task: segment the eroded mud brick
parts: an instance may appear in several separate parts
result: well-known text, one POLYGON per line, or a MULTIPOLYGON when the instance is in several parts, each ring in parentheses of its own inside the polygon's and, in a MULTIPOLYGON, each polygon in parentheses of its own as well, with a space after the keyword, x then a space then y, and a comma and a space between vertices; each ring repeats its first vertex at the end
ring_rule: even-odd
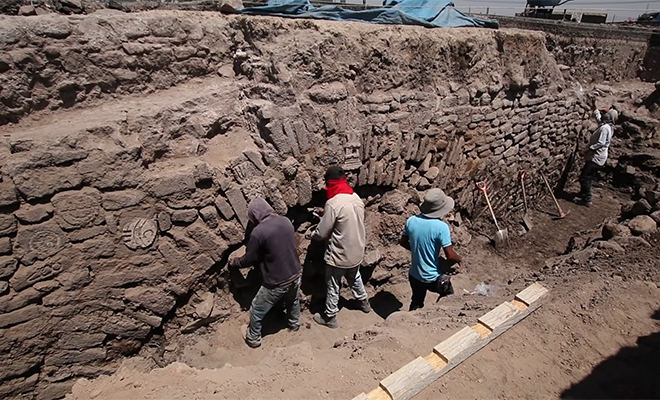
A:
POLYGON ((271 142, 279 152, 283 154, 287 154, 291 152, 292 146, 289 138, 286 134, 283 127, 282 123, 278 121, 271 121, 264 127, 268 134, 267 140, 271 142))
POLYGON ((158 213, 157 220, 159 229, 161 232, 165 232, 170 230, 172 226, 171 214, 165 211, 163 211, 158 213))
POLYGON ((221 260, 223 254, 228 248, 228 246, 224 240, 220 238, 207 228, 199 220, 198 222, 190 226, 186 230, 186 234, 202 248, 202 250, 217 262, 221 260))
POLYGON ((65 167, 61 168, 53 167, 47 168, 39 169, 38 173, 34 171, 28 171, 17 174, 13 179, 19 192, 29 200, 34 200, 50 196, 58 192, 80 186, 82 182, 82 176, 72 167, 65 167))
POLYGON ((259 171, 264 172, 267 168, 262 159, 262 157, 261 153, 255 150, 249 149, 242 152, 245 156, 259 171))
MULTIPOLYGON (((0 388, 0 397, 6 397, 13 396, 33 391, 36 386, 39 379, 39 374, 34 374, 25 378, 21 377, 15 379, 7 380, 3 380, 3 384, 0 388)), ((40 358, 36 361, 35 366, 42 362, 40 358)), ((25 372, 29 371, 32 367, 27 368, 25 372)), ((19 374, 14 376, 19 376, 23 374, 19 374)))
POLYGON ((190 195, 196 188, 194 176, 191 172, 180 172, 165 176, 151 177, 144 185, 147 191, 157 198, 163 198, 171 196, 184 198, 190 195))
POLYGON ((5 176, 0 178, 0 207, 5 207, 12 206, 18 203, 18 200, 16 192, 16 188, 14 184, 9 177, 5 176))
POLYGON ((5 279, 11 277, 18 267, 18 260, 12 257, 0 257, 0 279, 5 279))
POLYGON ((18 210, 13 213, 19 221, 24 224, 30 224, 42 222, 48 219, 53 215, 54 209, 51 204, 46 204, 42 205, 34 205, 36 206, 25 205, 18 210))
POLYGON ((171 218, 172 222, 179 224, 189 224, 195 221, 198 217, 198 211, 195 209, 188 209, 186 210, 176 210, 172 212, 171 218))
POLYGON ((12 214, 0 214, 0 235, 4 236, 5 235, 10 235, 16 232, 17 228, 16 220, 12 214))
POLYGON ((312 200, 313 191, 312 189, 311 178, 308 172, 304 168, 299 168, 295 178, 295 181, 298 192, 298 204, 303 205, 310 203, 312 200))
POLYGON ((120 336, 124 338, 139 339, 143 339, 147 337, 151 330, 151 327, 144 323, 120 314, 116 314, 106 319, 106 323, 102 326, 101 331, 109 335, 120 336))
POLYGON ((231 169, 237 182, 240 184, 244 184, 252 179, 256 176, 261 176, 262 172, 249 160, 240 161, 233 165, 231 169))
POLYGON ((225 220, 229 220, 233 218, 234 214, 234 212, 230 204, 225 199, 222 195, 218 195, 215 199, 215 204, 216 208, 220 211, 220 213, 225 220))
POLYGON ((29 287, 40 281, 49 280, 72 268, 76 268, 74 264, 77 262, 77 253, 70 250, 59 256, 43 261, 38 261, 30 265, 20 265, 18 269, 13 275, 10 281, 11 286, 14 290, 19 291, 29 287))
POLYGON ((0 329, 4 328, 25 322, 46 315, 47 311, 45 307, 38 305, 28 305, 27 307, 16 310, 9 313, 4 314, 0 314, 0 329))
POLYGON ((291 149, 291 153, 296 157, 300 157, 301 155, 300 146, 299 148, 298 140, 294 126, 290 120, 287 120, 282 123, 283 132, 287 137, 290 144, 291 149))
POLYGON ((86 364, 105 359, 106 355, 106 349, 96 348, 94 349, 89 349, 81 351, 75 350, 64 350, 48 355, 44 360, 44 365, 48 365, 59 366, 71 364, 86 364))
POLYGON ((243 194, 241 190, 237 187, 232 185, 230 188, 225 191, 225 194, 234 211, 244 228, 246 228, 248 223, 247 208, 247 203, 243 194))
POLYGON ((0 255, 10 254, 12 250, 12 246, 11 239, 6 237, 4 238, 0 238, 0 255))
POLYGON ((211 228, 216 228, 218 225, 219 214, 214 206, 208 206, 201 209, 199 213, 206 224, 211 228))
POLYGON ((79 162, 76 166, 78 172, 82 175, 84 183, 100 189, 123 189, 137 186, 139 182, 139 173, 135 173, 142 170, 142 150, 138 145, 124 149, 118 150, 92 150, 87 158, 79 162))
POLYGON ((309 133, 304 123, 300 120, 295 120, 292 125, 295 131, 298 145, 300 151, 304 153, 308 151, 310 148, 309 138, 308 137, 309 133))
POLYGON ((332 82, 315 86, 308 91, 309 98, 317 103, 335 103, 345 99, 349 96, 345 86, 340 82, 332 82))
POLYGON ((104 237, 91 240, 86 240, 82 245, 81 249, 84 255, 84 258, 96 260, 102 258, 106 258, 113 257, 116 251, 115 242, 111 239, 107 237, 104 237))
POLYGON ((174 306, 176 301, 174 297, 163 289, 155 287, 137 287, 126 289, 124 297, 128 300, 134 302, 155 313, 162 316, 166 315, 174 306))
POLYGON ((106 226, 95 226, 93 227, 80 229, 75 231, 67 232, 66 235, 70 242, 75 243, 81 242, 101 235, 107 231, 106 226))
POLYGON ((0 297, 0 313, 7 313, 26 306, 29 304, 36 303, 43 295, 42 293, 33 288, 28 288, 20 292, 0 297))
POLYGON ((119 210, 123 208, 127 208, 138 204, 146 197, 146 193, 136 190, 124 190, 122 191, 111 192, 103 194, 102 203, 102 207, 106 210, 119 210))

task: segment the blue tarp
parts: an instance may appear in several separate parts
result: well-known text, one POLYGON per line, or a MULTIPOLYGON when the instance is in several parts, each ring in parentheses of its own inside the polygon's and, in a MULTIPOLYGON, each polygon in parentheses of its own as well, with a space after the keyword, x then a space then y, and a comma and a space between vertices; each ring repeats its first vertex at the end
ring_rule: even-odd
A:
POLYGON ((382 24, 417 25, 433 28, 438 27, 478 27, 499 28, 497 21, 471 17, 455 9, 452 1, 442 0, 385 0, 383 7, 356 11, 345 9, 339 6, 331 5, 316 7, 308 0, 269 0, 266 6, 248 7, 236 11, 239 13, 253 15, 262 15, 295 18, 305 18, 363 22, 382 24))

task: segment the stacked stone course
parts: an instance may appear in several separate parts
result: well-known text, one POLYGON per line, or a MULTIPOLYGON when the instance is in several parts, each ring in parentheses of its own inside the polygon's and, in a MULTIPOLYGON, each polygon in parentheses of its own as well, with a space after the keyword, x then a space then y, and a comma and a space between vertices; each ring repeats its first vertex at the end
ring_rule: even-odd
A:
MULTIPOLYGON (((141 102, 80 111, 79 125, 55 118, 39 129, 38 122, 2 128, 9 133, 0 150, 0 393, 3 398, 34 391, 41 398, 59 398, 70 388, 72 378, 110 372, 120 356, 134 353, 177 313, 177 305, 194 291, 201 280, 225 265, 228 256, 243 240, 247 223, 247 202, 256 195, 265 197, 279 214, 311 203, 321 187, 325 167, 339 163, 349 172, 351 183, 359 188, 378 187, 397 191, 383 199, 383 207, 369 207, 370 218, 383 218, 383 231, 370 233, 369 264, 392 268, 387 248, 399 228, 398 221, 417 206, 424 190, 440 186, 457 200, 457 207, 469 215, 483 208, 473 181, 490 180, 497 214, 506 215, 520 206, 518 170, 543 171, 557 178, 577 138, 588 130, 589 107, 572 91, 555 84, 562 77, 545 50, 542 35, 474 30, 474 38, 447 33, 449 44, 435 31, 406 28, 392 47, 406 48, 405 37, 423 36, 418 43, 442 47, 450 59, 465 56, 463 43, 476 40, 496 56, 499 46, 521 48, 547 61, 511 66, 510 56, 479 61, 476 53, 466 70, 448 71, 432 64, 410 72, 405 65, 362 75, 354 65, 370 66, 376 58, 398 57, 369 49, 354 53, 364 38, 338 37, 333 24, 255 18, 189 17, 158 13, 132 16, 109 14, 80 17, 41 16, 19 21, 0 16, 0 78, 3 85, 0 120, 16 122, 39 109, 95 104, 92 98, 110 100, 112 95, 168 88, 194 77, 212 74, 196 85, 200 92, 178 98, 176 89, 143 96, 141 102), (211 158, 212 150, 232 146, 232 135, 244 132, 254 144, 224 160, 211 158), (392 84, 392 79, 420 74, 442 76, 438 84, 392 84), (298 42, 301 34, 315 35, 333 57, 316 54, 316 42, 298 42), (277 41, 291 52, 278 62, 268 48, 277 41), (325 69, 325 75, 317 76, 305 69, 325 69), (298 59, 308 60, 298 70, 293 66, 298 59), (132 110, 125 115, 114 111, 124 106, 132 110), (329 58, 341 56, 348 62, 336 63, 329 58), (492 80, 491 84, 480 83, 475 77, 492 80)), ((239 308, 222 286, 212 315, 227 318, 239 308)), ((369 25, 365 34, 392 38, 398 34, 369 25)), ((528 192, 533 200, 542 187, 532 179, 528 192)))

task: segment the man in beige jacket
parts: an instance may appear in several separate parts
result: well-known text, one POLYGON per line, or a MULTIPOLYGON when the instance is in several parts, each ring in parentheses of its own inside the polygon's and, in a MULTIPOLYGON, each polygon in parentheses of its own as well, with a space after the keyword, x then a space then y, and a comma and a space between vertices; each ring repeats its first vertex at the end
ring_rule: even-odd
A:
POLYGON ((312 240, 328 240, 327 246, 324 257, 326 272, 327 293, 326 298, 326 308, 323 314, 318 313, 314 315, 315 322, 333 328, 338 326, 336 317, 342 281, 342 277, 346 278, 354 297, 359 301, 361 310, 368 314, 371 310, 359 269, 364 257, 365 244, 364 203, 348 184, 343 170, 336 165, 328 169, 325 175, 327 200, 320 223, 312 236, 312 240))

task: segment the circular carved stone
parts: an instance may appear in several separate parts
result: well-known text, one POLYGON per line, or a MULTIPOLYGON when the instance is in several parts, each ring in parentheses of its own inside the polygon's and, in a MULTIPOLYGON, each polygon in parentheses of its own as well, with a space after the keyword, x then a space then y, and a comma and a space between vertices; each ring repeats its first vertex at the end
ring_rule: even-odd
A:
POLYGON ((138 248, 148 248, 155 240, 157 232, 157 226, 154 220, 143 218, 136 218, 124 226, 123 231, 123 241, 127 247, 134 250, 138 248))
POLYGON ((62 193, 53 198, 53 204, 55 208, 55 214, 58 221, 65 229, 80 228, 93 225, 99 214, 100 196, 95 192, 69 192, 62 193))
POLYGON ((64 246, 63 237, 52 231, 44 229, 34 232, 30 238, 28 243, 29 249, 32 252, 39 258, 44 258, 52 255, 58 252, 64 246))

